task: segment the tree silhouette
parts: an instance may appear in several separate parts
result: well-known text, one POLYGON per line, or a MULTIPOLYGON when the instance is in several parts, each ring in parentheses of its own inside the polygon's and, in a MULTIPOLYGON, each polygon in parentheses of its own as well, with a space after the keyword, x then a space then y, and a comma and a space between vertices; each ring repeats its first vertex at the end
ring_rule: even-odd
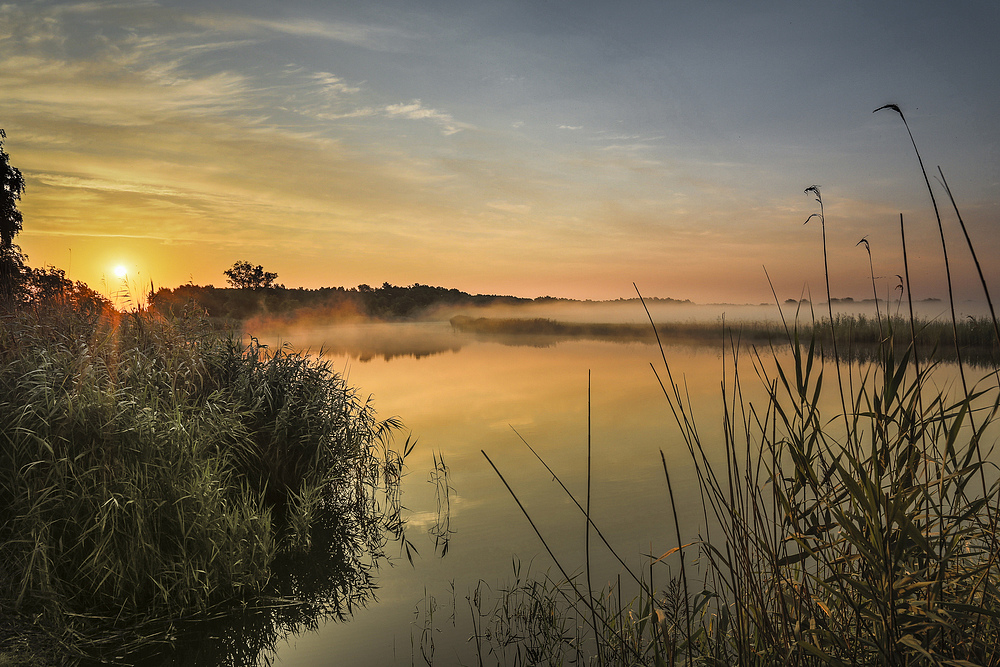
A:
POLYGON ((23 258, 19 248, 12 241, 22 227, 22 216, 16 206, 25 188, 24 178, 18 169, 10 165, 9 156, 3 147, 3 141, 6 137, 4 130, 0 128, 0 183, 2 187, 0 191, 0 302, 11 303, 23 265, 23 258))
POLYGON ((255 290, 274 287, 274 282, 279 274, 272 272, 264 272, 262 265, 252 266, 248 261, 236 261, 232 267, 224 272, 228 281, 234 288, 255 290))

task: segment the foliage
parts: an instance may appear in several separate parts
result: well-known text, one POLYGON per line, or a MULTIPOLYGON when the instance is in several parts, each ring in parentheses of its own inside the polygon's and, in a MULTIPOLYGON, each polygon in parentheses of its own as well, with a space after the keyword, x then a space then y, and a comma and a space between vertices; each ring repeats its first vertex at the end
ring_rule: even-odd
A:
POLYGON ((545 604, 560 609, 525 621, 518 611, 499 607, 486 616, 485 627, 524 627, 506 640, 495 629, 478 631, 477 641, 489 654, 502 651, 520 656, 560 655, 544 664, 560 664, 576 651, 602 656, 603 664, 814 665, 992 665, 1000 645, 1000 577, 996 565, 1000 488, 986 450, 988 439, 995 439, 1000 398, 995 373, 965 391, 940 387, 937 364, 919 361, 912 344, 897 348, 889 321, 877 361, 856 363, 841 359, 845 380, 850 377, 849 414, 828 413, 838 383, 824 380, 832 368, 812 335, 802 338, 795 326, 789 332, 790 353, 767 347, 753 353, 752 362, 765 390, 765 402, 748 403, 738 361, 739 347, 732 333, 732 376, 723 381, 725 410, 720 443, 703 439, 684 386, 675 383, 665 357, 664 392, 695 465, 708 523, 702 534, 677 539, 678 546, 650 563, 650 568, 674 565, 666 587, 656 592, 638 580, 639 596, 623 607, 610 593, 589 595, 570 578, 516 583, 518 596, 545 589, 545 604), (566 616, 575 619, 576 634, 552 636, 535 623, 566 616))
POLYGON ((73 282, 66 278, 63 270, 55 267, 33 268, 24 266, 19 285, 18 299, 20 306, 38 309, 59 309, 68 308, 83 318, 92 320, 107 314, 112 308, 111 302, 81 281, 73 282))
POLYGON ((0 193, 0 303, 9 303, 13 298, 17 277, 21 270, 23 259, 19 249, 13 242, 14 237, 19 233, 22 227, 22 215, 16 206, 25 188, 25 182, 21 172, 10 164, 9 156, 3 146, 3 141, 6 137, 5 132, 0 128, 0 193))
POLYGON ((224 271, 228 281, 234 288, 255 290, 266 289, 273 287, 278 274, 273 272, 264 272, 262 265, 254 266, 246 261, 236 261, 231 268, 224 271))
POLYGON ((280 287, 256 291, 187 284, 174 288, 160 288, 150 295, 149 301, 152 308, 165 316, 181 316, 185 313, 202 313, 216 321, 230 321, 245 322, 256 317, 291 317, 309 312, 317 312, 334 319, 356 313, 354 301, 345 288, 323 288, 315 290, 291 289, 280 287))

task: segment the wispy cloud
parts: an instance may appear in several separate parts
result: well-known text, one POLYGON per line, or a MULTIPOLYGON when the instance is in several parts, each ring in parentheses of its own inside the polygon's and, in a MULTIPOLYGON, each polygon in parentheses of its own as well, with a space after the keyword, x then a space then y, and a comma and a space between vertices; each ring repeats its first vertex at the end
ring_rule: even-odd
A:
POLYGON ((451 135, 471 127, 470 125, 456 121, 451 114, 439 111, 435 109, 426 107, 418 99, 408 103, 403 103, 388 105, 383 108, 387 116, 417 120, 429 120, 440 125, 444 135, 451 135))
POLYGON ((342 78, 328 72, 316 72, 309 75, 310 79, 322 88, 323 91, 332 94, 353 94, 361 91, 360 87, 345 83, 342 78))
POLYGON ((510 213, 521 214, 527 214, 531 212, 532 208, 530 205, 524 204, 516 204, 505 201, 490 201, 485 204, 490 208, 510 213))
POLYGON ((210 15, 193 15, 188 18, 191 23, 227 32, 250 33, 268 32, 301 37, 309 37, 340 42, 380 51, 399 51, 406 42, 415 39, 414 35, 395 28, 342 22, 335 22, 310 19, 266 19, 234 14, 212 14, 210 15))
POLYGON ((159 185, 137 182, 91 178, 86 178, 61 174, 54 174, 38 173, 33 176, 42 184, 54 187, 67 188, 77 188, 110 192, 125 192, 166 196, 176 196, 182 194, 176 190, 159 185))
POLYGON ((112 77, 99 63, 69 63, 58 61, 3 59, 0 63, 0 83, 8 102, 17 104, 22 110, 103 125, 118 126, 133 126, 159 122, 181 113, 188 115, 215 115, 246 110, 245 97, 249 90, 246 78, 236 73, 222 72, 183 79, 175 78, 168 83, 154 82, 143 77, 124 73, 112 77))

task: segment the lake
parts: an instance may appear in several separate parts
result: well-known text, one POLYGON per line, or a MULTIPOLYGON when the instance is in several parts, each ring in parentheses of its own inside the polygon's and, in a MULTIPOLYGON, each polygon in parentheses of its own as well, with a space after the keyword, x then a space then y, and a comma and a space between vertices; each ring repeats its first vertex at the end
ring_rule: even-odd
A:
MULTIPOLYGON (((376 572, 376 598, 342 619, 326 618, 307 631, 280 635, 273 649, 259 656, 258 663, 303 666, 338 664, 366 665, 477 664, 469 597, 477 590, 488 597, 514 580, 515 572, 560 575, 525 516, 481 452, 486 452, 509 483, 563 567, 574 575, 584 571, 584 517, 520 438, 532 445, 581 503, 586 495, 589 403, 593 477, 591 499, 593 519, 617 552, 637 572, 648 571, 649 555, 659 556, 677 545, 660 454, 661 449, 669 468, 685 543, 694 540, 706 527, 693 464, 651 364, 667 383, 659 348, 652 344, 517 337, 492 337, 458 333, 445 322, 410 323, 309 326, 280 330, 257 329, 260 340, 321 354, 364 395, 371 394, 380 417, 398 416, 405 425, 395 440, 400 447, 408 434, 418 442, 406 461, 408 472, 401 486, 407 540, 413 548, 411 565, 400 542, 389 542, 390 559, 376 572), (435 537, 448 530, 447 550, 435 537)), ((722 385, 724 378, 732 401, 733 355, 719 341, 696 345, 667 345, 664 349, 673 376, 692 407, 702 442, 719 447, 707 455, 723 458, 722 385)), ((591 546, 594 589, 615 585, 623 569, 593 535, 591 546)), ((739 372, 744 403, 763 403, 764 394, 748 349, 740 352, 739 372)), ((823 410, 830 416, 839 412, 831 368, 823 410)), ((763 349, 764 366, 771 374, 775 356, 763 349)), ((946 372, 942 381, 954 382, 954 371, 946 372)), ((778 350, 776 357, 787 363, 787 351, 778 350)), ((486 656, 486 665, 503 661, 486 656)))
MULTIPOLYGON (((280 640, 271 659, 283 665, 360 664, 424 664, 418 644, 432 603, 435 664, 475 663, 468 597, 481 581, 494 590, 512 580, 515 560, 538 574, 559 574, 530 525, 481 452, 485 451, 501 470, 566 570, 579 573, 584 565, 584 519, 576 507, 519 438, 530 443, 581 502, 585 500, 588 423, 588 375, 591 386, 592 510, 595 522, 622 558, 640 572, 650 553, 659 555, 676 545, 659 450, 666 454, 687 539, 694 539, 701 523, 701 507, 691 461, 650 363, 663 375, 659 350, 652 344, 575 340, 513 339, 496 340, 453 332, 447 322, 314 327, 288 332, 261 332, 261 338, 324 354, 363 394, 372 394, 380 417, 400 416, 406 427, 396 440, 400 444, 409 432, 418 442, 406 461, 409 473, 401 488, 409 539, 418 551, 411 566, 397 545, 388 545, 394 558, 379 570, 377 599, 347 620, 325 622, 316 630, 280 640), (429 530, 438 520, 437 485, 431 479, 436 454, 448 468, 451 541, 443 558, 429 530)), ((721 443, 721 386, 725 362, 731 382, 731 360, 723 360, 721 340, 716 344, 665 347, 674 380, 685 383, 704 441, 721 443)), ((605 588, 621 570, 605 548, 592 544, 594 588, 605 588)), ((746 357, 742 367, 748 389, 760 385, 746 357)))

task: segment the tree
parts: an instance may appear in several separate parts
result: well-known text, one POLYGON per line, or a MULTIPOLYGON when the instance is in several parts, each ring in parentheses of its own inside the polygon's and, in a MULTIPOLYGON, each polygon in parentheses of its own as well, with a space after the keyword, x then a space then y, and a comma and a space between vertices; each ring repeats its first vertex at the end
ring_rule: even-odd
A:
POLYGON ((248 261, 236 261, 232 267, 224 272, 228 281, 236 289, 250 289, 254 290, 272 288, 279 274, 272 272, 264 272, 262 265, 252 266, 248 261))
POLYGON ((66 278, 64 270, 50 266, 42 268, 24 267, 21 277, 20 292, 19 296, 23 303, 39 307, 57 305, 69 306, 79 314, 89 318, 95 317, 112 308, 112 303, 80 281, 74 282, 66 278))
POLYGON ((13 239, 22 228, 22 216, 16 206, 25 188, 25 182, 21 172, 10 164, 9 157, 3 147, 3 141, 6 137, 4 130, 0 128, 0 193, 0 302, 11 303, 23 269, 23 257, 18 246, 13 243, 13 239))

